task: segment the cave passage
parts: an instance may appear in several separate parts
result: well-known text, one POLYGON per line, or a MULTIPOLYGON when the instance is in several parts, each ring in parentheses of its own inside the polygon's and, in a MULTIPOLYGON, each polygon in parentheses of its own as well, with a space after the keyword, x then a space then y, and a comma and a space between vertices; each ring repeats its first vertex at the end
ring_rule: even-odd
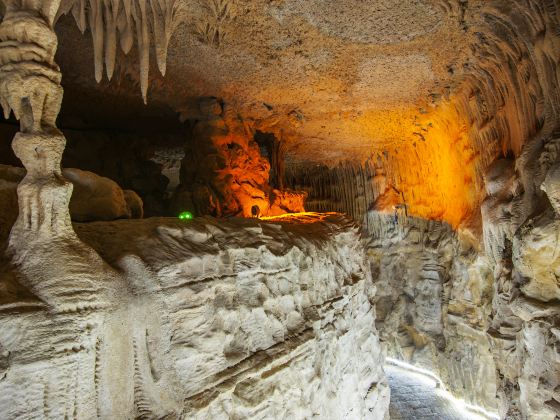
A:
POLYGON ((42 419, 429 419, 556 420, 560 418, 560 7, 558 0, 34 0, 0 0, 0 222, 0 419, 42 419))
POLYGON ((391 389, 391 402, 389 410, 391 419, 397 420, 432 419, 464 420, 471 419, 485 419, 486 417, 478 416, 465 410, 453 401, 439 394, 438 391, 437 383, 426 378, 416 373, 394 366, 386 366, 385 371, 387 375, 391 389))

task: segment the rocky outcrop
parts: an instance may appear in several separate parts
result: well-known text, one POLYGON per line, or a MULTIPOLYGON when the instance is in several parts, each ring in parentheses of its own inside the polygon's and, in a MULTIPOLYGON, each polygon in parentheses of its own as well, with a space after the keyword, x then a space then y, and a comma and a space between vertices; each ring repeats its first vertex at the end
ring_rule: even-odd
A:
POLYGON ((101 177, 90 172, 84 171, 77 169, 68 168, 63 170, 63 174, 74 186, 72 198, 70 201, 70 213, 73 220, 81 222, 99 220, 112 220, 120 218, 131 218, 133 213, 137 215, 142 214, 142 203, 139 197, 132 191, 126 193, 113 181, 107 178, 101 177), (133 208, 128 207, 130 202, 133 208))
POLYGON ((437 372, 452 392, 470 402, 501 413, 505 418, 554 419, 558 414, 558 327, 557 219, 558 212, 556 172, 560 153, 557 139, 550 137, 544 140, 536 139, 526 145, 519 157, 502 157, 491 163, 481 176, 486 196, 481 200, 480 223, 475 216, 456 228, 442 222, 417 217, 419 199, 429 201, 432 197, 428 195, 409 201, 407 193, 394 187, 394 179, 387 177, 382 165, 376 166, 370 160, 363 166, 351 164, 334 167, 305 168, 288 174, 288 184, 309 191, 308 208, 325 211, 332 207, 361 219, 371 238, 368 253, 379 291, 376 300, 380 337, 389 355, 437 372))
MULTIPOLYGON (((72 168, 62 169, 62 175, 72 183, 73 187, 70 203, 70 213, 72 220, 82 222, 89 221, 112 220, 123 218, 141 218, 143 214, 143 204, 141 198, 132 190, 122 190, 118 184, 107 178, 99 176, 91 172, 72 168)), ((26 172, 24 168, 0 165, 0 179, 2 183, 1 192, 7 198, 1 202, 2 212, 10 220, 17 218, 17 196, 16 192, 18 183, 24 178, 26 172)), ((13 224, 7 220, 3 225, 3 229, 9 230, 13 224)))
POLYGON ((469 240, 468 236, 457 234, 449 225, 440 222, 388 214, 373 211, 367 214, 371 237, 368 253, 378 292, 376 296, 377 321, 380 337, 388 352, 388 356, 402 360, 436 373, 452 393, 472 404, 482 406, 491 411, 497 411, 500 403, 498 399, 498 383, 490 339, 487 335, 492 301, 493 281, 491 267, 469 240))
POLYGON ((270 183, 270 162, 262 156, 258 145, 250 128, 233 110, 214 98, 209 98, 199 103, 200 111, 205 117, 196 124, 193 131, 193 141, 187 143, 184 158, 181 165, 181 184, 177 189, 172 200, 172 206, 176 211, 189 210, 201 215, 228 216, 242 216, 246 217, 279 215, 285 213, 304 211, 304 194, 273 189, 270 183))
MULTIPOLYGON (((93 127, 85 123, 92 115, 85 115, 83 120, 66 122, 71 128, 62 128, 67 141, 61 164, 65 168, 78 168, 111 179, 120 185, 123 189, 134 190, 142 199, 146 216, 171 216, 169 208, 169 199, 179 182, 179 174, 181 161, 184 156, 183 144, 188 141, 191 129, 187 126, 183 126, 177 121, 166 124, 162 124, 155 118, 144 115, 140 117, 143 123, 129 121, 130 126, 113 128, 111 122, 106 122, 110 127, 93 127)), ((10 143, 17 130, 17 126, 6 124, 0 124, 0 164, 16 166, 21 164, 13 154, 10 143)))
MULTIPOLYGON (((205 218, 186 223, 175 219, 148 219, 75 225, 80 239, 97 250, 110 265, 95 283, 99 287, 94 294, 75 293, 72 281, 34 284, 33 291, 47 299, 23 300, 20 285, 0 307, 0 412, 2 418, 40 417, 115 418, 186 418, 207 419, 252 418, 386 418, 390 393, 382 369, 383 358, 374 327, 374 311, 370 301, 376 296, 357 227, 341 215, 331 214, 257 221, 251 219, 221 220, 205 218), (102 282, 109 274, 114 280, 102 282)), ((78 276, 80 272, 94 273, 68 254, 65 264, 78 276)), ((10 271, 3 270, 0 279, 2 286, 10 279, 10 271)))
POLYGON ((560 372, 558 360, 558 349, 559 339, 556 332, 560 324, 558 309, 559 278, 554 274, 558 271, 556 252, 558 239, 558 229, 554 190, 551 184, 560 155, 558 139, 548 139, 542 142, 537 142, 525 149, 515 164, 515 171, 506 176, 520 186, 493 207, 502 216, 499 225, 502 236, 490 234, 495 231, 496 220, 489 217, 488 224, 493 228, 489 231, 485 228, 485 241, 491 248, 501 252, 488 255, 492 258, 495 279, 490 332, 496 354, 496 364, 503 378, 503 388, 512 390, 513 398, 523 418, 553 419, 560 414, 559 406, 560 398, 558 391, 560 372))
POLYGON ((505 418, 554 419, 558 416, 560 365, 558 361, 558 329, 560 324, 558 269, 558 216, 555 211, 554 176, 559 155, 556 139, 551 139, 526 149, 518 160, 499 160, 490 165, 485 175, 487 196, 482 205, 483 244, 479 243, 476 233, 467 229, 454 230, 442 223, 407 217, 399 213, 369 212, 365 223, 369 227, 371 236, 369 255, 372 268, 378 279, 377 311, 380 336, 390 355, 437 372, 454 393, 471 402, 500 412, 505 418))

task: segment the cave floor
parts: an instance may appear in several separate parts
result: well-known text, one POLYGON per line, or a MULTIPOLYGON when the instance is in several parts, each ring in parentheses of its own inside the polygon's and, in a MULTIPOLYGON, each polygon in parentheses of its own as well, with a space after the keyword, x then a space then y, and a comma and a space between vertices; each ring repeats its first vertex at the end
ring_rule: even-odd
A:
POLYGON ((425 419, 450 420, 469 420, 483 418, 476 415, 464 412, 455 402, 447 398, 439 393, 434 381, 420 374, 408 371, 399 367, 386 364, 385 369, 389 382, 391 391, 390 412, 390 416, 391 420, 421 420, 425 419))

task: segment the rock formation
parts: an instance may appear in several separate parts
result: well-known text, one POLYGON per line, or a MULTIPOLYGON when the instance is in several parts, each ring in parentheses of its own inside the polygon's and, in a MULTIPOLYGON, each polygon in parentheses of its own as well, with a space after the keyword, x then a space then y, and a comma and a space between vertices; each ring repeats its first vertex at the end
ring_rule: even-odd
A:
POLYGON ((196 124, 193 130, 193 140, 187 146, 181 168, 181 183, 176 192, 172 204, 176 211, 190 210, 198 214, 208 214, 216 216, 227 216, 240 215, 246 217, 254 216, 251 211, 254 206, 258 206, 258 215, 271 216, 294 212, 304 212, 304 193, 275 190, 270 184, 270 175, 271 163, 261 155, 260 149, 252 134, 232 109, 223 109, 223 105, 215 98, 209 98, 199 104, 204 119, 196 124))
MULTIPOLYGON (((72 283, 38 284, 36 292, 43 300, 24 301, 20 298, 2 303, 0 330, 3 356, 0 407, 2 418, 34 417, 119 418, 306 418, 384 418, 388 405, 389 392, 382 368, 382 356, 374 326, 374 312, 370 302, 375 293, 356 225, 339 215, 307 216, 300 225, 293 219, 219 221, 210 217, 186 224, 176 219, 150 219, 75 225, 79 238, 92 247, 111 265, 112 282, 99 285, 94 297, 75 293, 72 283), (46 306, 43 293, 51 297, 46 306)), ((90 268, 67 261, 76 271, 91 272, 90 268)), ((2 272, 4 282, 12 273, 2 272)))
POLYGON ((6 121, 0 127, 0 417, 7 418, 385 418, 389 394, 382 367, 384 354, 436 372, 453 394, 509 419, 552 420, 560 416, 560 257, 558 251, 560 220, 560 6, 557 0, 180 0, 0 0, 0 102, 6 121))
MULTIPOLYGON (((88 221, 111 220, 122 218, 142 218, 143 212, 143 202, 133 190, 123 190, 113 181, 90 172, 72 168, 62 169, 62 175, 72 183, 73 190, 69 205, 71 220, 84 222, 88 221)), ((0 165, 0 175, 2 193, 6 198, 2 203, 2 213, 15 220, 18 213, 17 205, 14 206, 11 197, 17 202, 17 185, 25 176, 26 171, 22 168, 0 165)), ((8 227, 14 223, 6 222, 3 226, 8 227)))
POLYGON ((166 71, 168 43, 174 28, 176 11, 176 0, 155 1, 157 0, 123 1, 119 0, 115 1, 103 0, 99 1, 73 0, 64 0, 57 12, 61 14, 71 13, 82 33, 89 28, 91 35, 94 55, 95 71, 95 79, 99 83, 103 76, 103 66, 105 66, 107 78, 111 80, 115 69, 118 44, 124 54, 128 54, 136 40, 139 58, 140 83, 143 100, 147 101, 151 43, 153 42, 159 71, 164 75, 166 71))

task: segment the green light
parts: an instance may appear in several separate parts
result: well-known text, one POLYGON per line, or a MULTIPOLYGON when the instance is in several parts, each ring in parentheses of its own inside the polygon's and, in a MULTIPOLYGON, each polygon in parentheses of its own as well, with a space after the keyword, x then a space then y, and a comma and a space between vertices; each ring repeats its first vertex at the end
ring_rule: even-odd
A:
POLYGON ((179 214, 178 217, 181 220, 190 220, 194 217, 192 213, 188 211, 184 211, 179 214))

